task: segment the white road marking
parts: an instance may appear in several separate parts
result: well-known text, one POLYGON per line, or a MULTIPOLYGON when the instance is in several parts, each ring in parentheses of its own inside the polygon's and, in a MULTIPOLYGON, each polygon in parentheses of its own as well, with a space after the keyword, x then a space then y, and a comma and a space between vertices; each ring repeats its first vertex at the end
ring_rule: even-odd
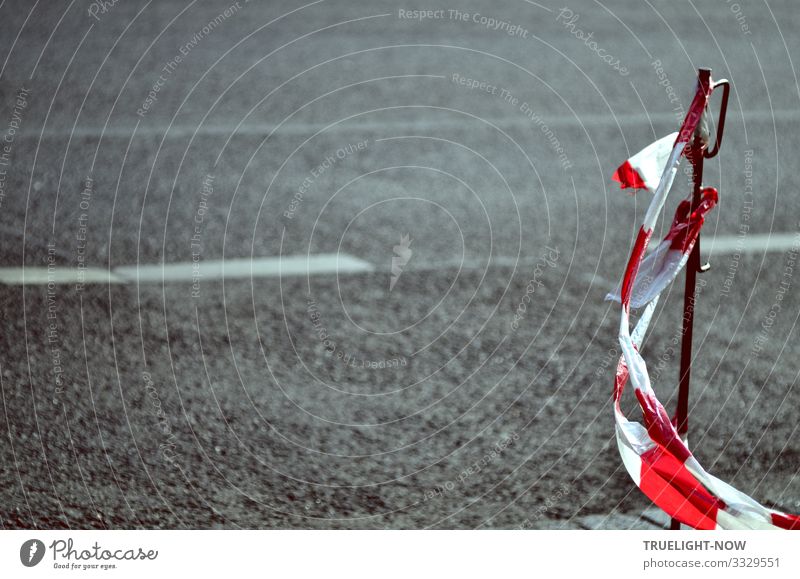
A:
POLYGON ((800 250, 800 233, 773 233, 771 234, 751 234, 736 236, 701 237, 701 254, 719 255, 739 253, 755 253, 800 250))
MULTIPOLYGON (((353 274, 377 271, 372 263, 347 254, 340 253, 259 258, 251 259, 247 258, 161 264, 122 266, 108 270, 100 268, 86 268, 80 271, 73 267, 24 267, 0 268, 0 283, 8 285, 23 285, 114 283, 148 283, 219 279, 238 279, 336 274, 353 274)), ((800 251, 800 233, 773 233, 736 236, 701 237, 701 250, 704 255, 718 256, 727 254, 800 251)), ((467 270, 478 270, 490 267, 524 267, 536 262, 529 258, 506 256, 494 256, 490 260, 482 259, 448 260, 436 262, 415 262, 406 271, 467 270)), ((593 274, 583 274, 580 279, 594 285, 609 287, 616 285, 604 278, 593 274)))
POLYGON ((167 264, 136 265, 115 267, 111 271, 98 268, 83 269, 83 280, 79 276, 78 268, 71 267, 57 267, 49 269, 45 267, 0 268, 0 283, 11 285, 31 285, 93 283, 146 283, 222 279, 299 276, 325 274, 344 274, 368 272, 375 270, 371 263, 347 254, 318 254, 249 259, 205 260, 167 264))
MULTIPOLYGON (((727 236, 705 237, 701 236, 701 254, 704 258, 739 253, 743 254, 752 253, 800 251, 800 233, 774 233, 772 234, 749 234, 741 236, 727 236)), ((579 276, 582 281, 601 288, 605 291, 612 291, 618 287, 619 283, 615 283, 592 273, 587 273, 579 276)))
POLYGON ((360 273, 372 271, 373 267, 371 263, 346 254, 318 254, 248 259, 206 260, 159 265, 122 266, 114 269, 114 273, 132 282, 140 283, 170 281, 182 281, 196 279, 223 279, 301 276, 323 274, 337 274, 360 273))
POLYGON ((44 267, 14 267, 10 268, 0 268, 0 283, 8 285, 46 285, 50 283, 58 284, 125 283, 124 279, 105 269, 95 268, 86 268, 79 271, 76 267, 71 268, 61 267, 48 268, 44 267))

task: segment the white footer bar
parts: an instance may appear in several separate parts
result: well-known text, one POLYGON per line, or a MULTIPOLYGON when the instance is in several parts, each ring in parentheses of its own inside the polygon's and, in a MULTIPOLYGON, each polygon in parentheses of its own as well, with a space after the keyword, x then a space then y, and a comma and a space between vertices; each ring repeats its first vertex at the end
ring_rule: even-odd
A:
POLYGON ((794 534, 758 531, 714 533, 654 531, 252 531, 229 530, 193 531, 50 531, 38 530, 4 531, 0 536, 0 560, 7 576, 19 577, 106 576, 120 579, 130 577, 292 577, 366 579, 407 579, 411 577, 497 578, 502 579, 546 577, 643 577, 718 578, 762 576, 776 579, 800 576, 800 559, 794 534))

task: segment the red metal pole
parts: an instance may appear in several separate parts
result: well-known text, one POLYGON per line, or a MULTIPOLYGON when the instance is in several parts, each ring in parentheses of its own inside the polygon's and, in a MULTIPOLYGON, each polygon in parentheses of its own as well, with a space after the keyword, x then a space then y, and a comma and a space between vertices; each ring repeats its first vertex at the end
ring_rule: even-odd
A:
MULTIPOLYGON (((707 264, 701 266, 700 251, 700 238, 699 233, 687 263, 685 274, 685 281, 682 337, 678 397, 676 412, 674 422, 678 433, 685 441, 688 433, 688 407, 691 371, 693 322, 696 303, 696 273, 706 271, 711 267, 707 264)), ((713 150, 707 150, 709 139, 707 124, 704 119, 699 122, 687 157, 692 165, 693 190, 691 208, 692 212, 700 205, 701 197, 704 159, 713 157, 718 154, 723 134, 730 87, 728 81, 722 80, 713 84, 724 88, 717 128, 715 144, 713 150)), ((711 69, 701 67, 698 71, 698 78, 701 83, 711 83, 711 69)), ((672 518, 671 529, 680 530, 680 522, 672 518)))

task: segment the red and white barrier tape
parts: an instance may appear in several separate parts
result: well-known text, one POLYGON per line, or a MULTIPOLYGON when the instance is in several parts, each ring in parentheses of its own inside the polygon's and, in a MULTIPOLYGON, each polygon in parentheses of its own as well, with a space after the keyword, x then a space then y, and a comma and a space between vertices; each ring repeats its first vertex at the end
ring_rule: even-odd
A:
MULTIPOLYGON (((639 488, 658 506, 670 516, 689 526, 699 529, 754 529, 767 528, 800 529, 800 517, 770 509, 705 471, 688 449, 653 390, 645 362, 638 351, 661 293, 685 265, 696 241, 705 216, 717 202, 717 192, 712 188, 704 188, 701 205, 692 213, 688 200, 680 204, 669 232, 654 252, 644 258, 656 222, 662 211, 682 157, 706 108, 713 86, 700 84, 672 148, 639 232, 620 287, 607 297, 621 303, 619 338, 622 354, 617 367, 613 395, 617 442, 625 467, 639 488), (644 424, 628 420, 621 411, 620 400, 628 380, 632 385, 643 414, 644 424), (634 330, 630 331, 630 308, 644 308, 634 330)), ((626 161, 616 174, 638 183, 630 174, 631 163, 626 161)), ((645 185, 648 177, 642 176, 640 182, 645 185)))

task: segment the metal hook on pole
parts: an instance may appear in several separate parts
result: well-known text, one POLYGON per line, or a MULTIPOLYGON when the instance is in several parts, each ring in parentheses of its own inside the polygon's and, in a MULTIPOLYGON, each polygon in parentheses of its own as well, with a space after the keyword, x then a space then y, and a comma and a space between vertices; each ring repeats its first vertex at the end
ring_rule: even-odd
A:
POLYGON ((720 107, 720 111, 717 123, 717 130, 713 149, 706 149, 703 155, 705 159, 709 159, 715 157, 719 152, 722 142, 725 125, 728 103, 730 92, 730 82, 726 79, 722 79, 712 84, 712 91, 717 89, 718 87, 722 87, 723 91, 720 107))

